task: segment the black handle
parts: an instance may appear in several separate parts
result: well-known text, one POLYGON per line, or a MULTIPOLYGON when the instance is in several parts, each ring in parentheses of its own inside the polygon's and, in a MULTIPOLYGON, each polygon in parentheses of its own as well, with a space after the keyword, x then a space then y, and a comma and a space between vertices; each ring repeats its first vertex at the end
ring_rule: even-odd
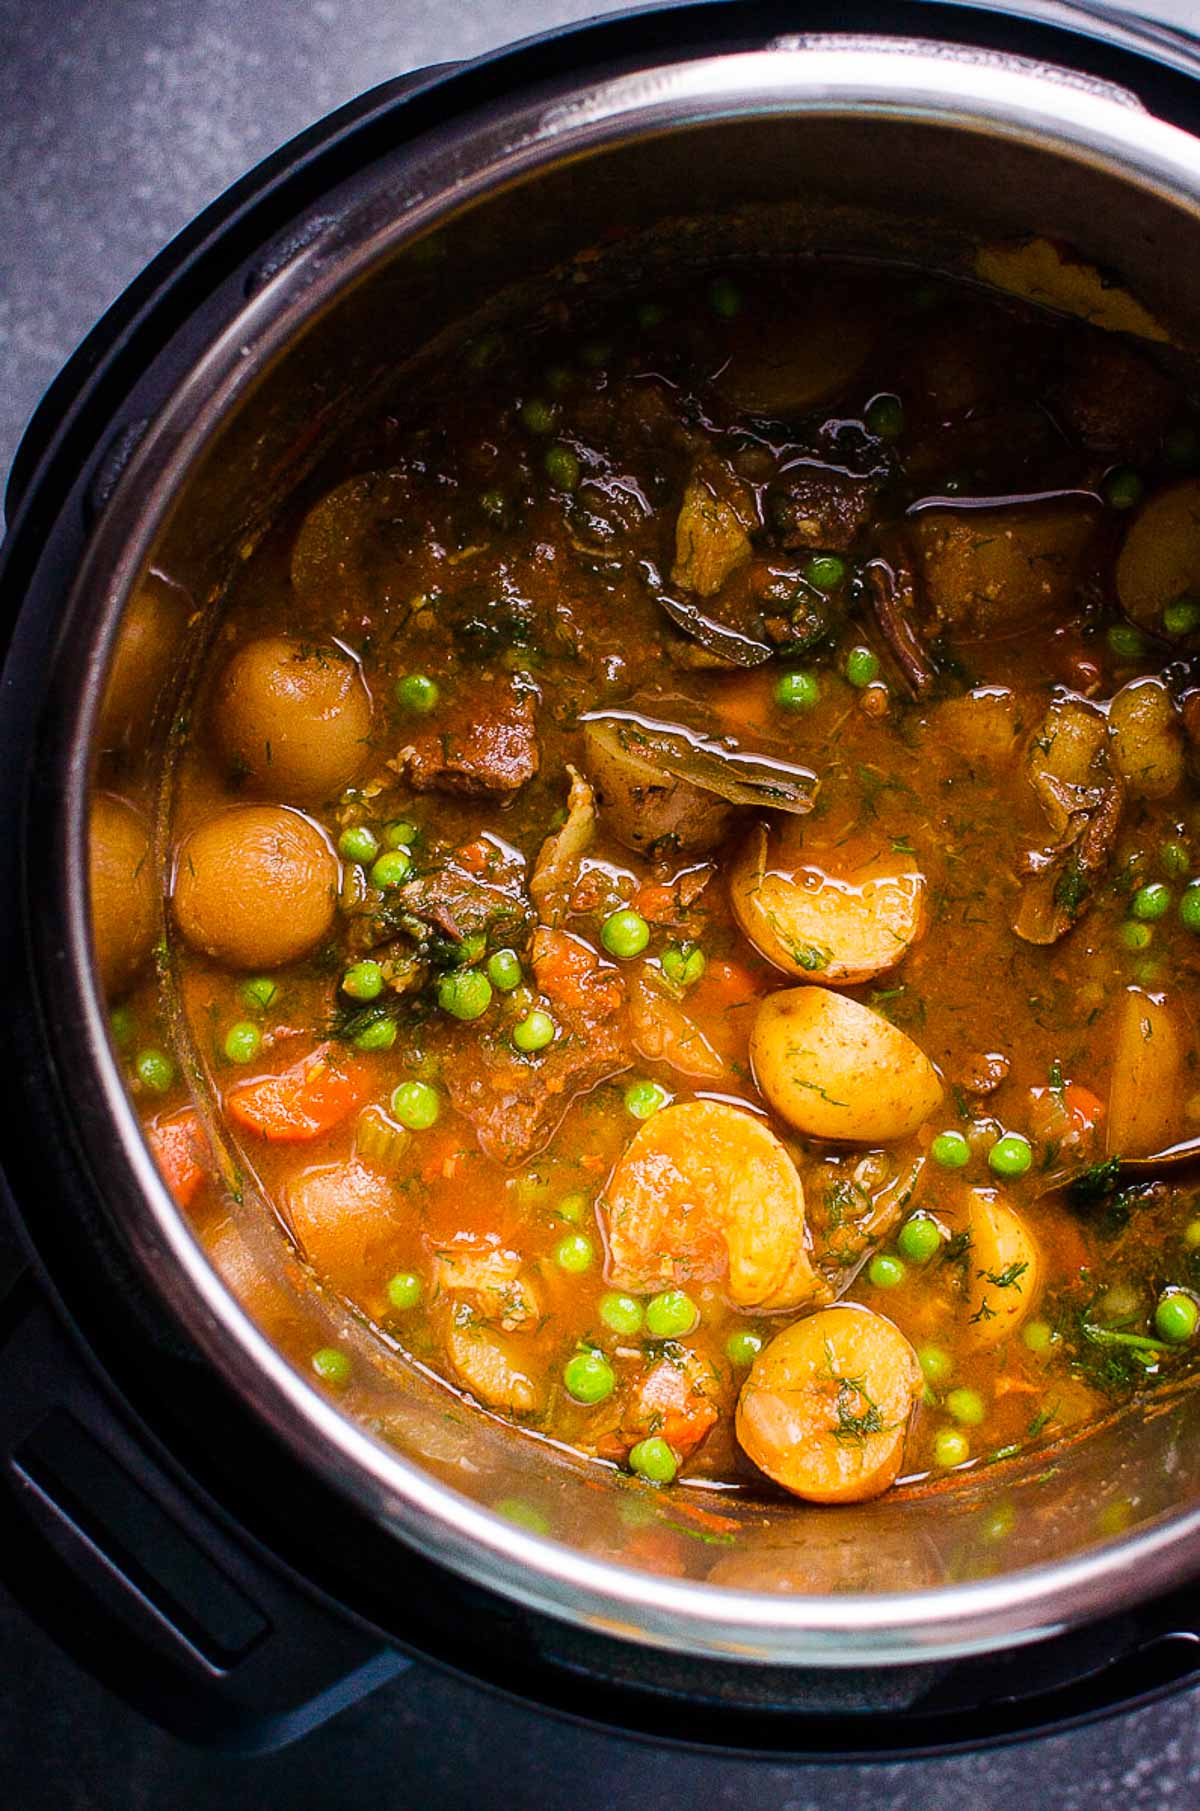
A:
POLYGON ((149 1718, 186 1740, 248 1753, 271 1749, 295 1740, 404 1670, 411 1662, 255 1548, 172 1463, 91 1372, 68 1332, 26 1274, 0 1305, 0 1524, 6 1583, 24 1607, 75 1660, 149 1718))

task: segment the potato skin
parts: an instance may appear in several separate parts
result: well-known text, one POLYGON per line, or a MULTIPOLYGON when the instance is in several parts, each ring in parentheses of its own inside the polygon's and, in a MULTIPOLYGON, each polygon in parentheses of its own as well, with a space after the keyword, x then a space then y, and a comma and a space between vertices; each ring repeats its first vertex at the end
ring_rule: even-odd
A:
POLYGON ((1154 495, 1139 511, 1127 531, 1116 566, 1115 580, 1120 606, 1135 624, 1165 634, 1161 619, 1164 610, 1184 594, 1194 592, 1200 584, 1200 478, 1190 478, 1154 495))
POLYGON ((179 927, 190 946, 233 969, 274 968, 307 954, 328 931, 334 916, 340 867, 322 831, 297 812, 278 805, 247 805, 230 808, 203 822, 185 838, 176 855, 172 905, 179 927))
POLYGON ((833 1140, 887 1142, 911 1134, 938 1107, 943 1091, 935 1069, 916 1044, 886 1019, 859 1002, 821 987, 804 986, 767 995, 759 1008, 749 1047, 756 1081, 766 1100, 788 1123, 807 1136, 833 1140))
POLYGON ((149 830, 144 818, 130 804, 112 794, 100 793, 93 798, 89 829, 89 874, 93 935, 97 966, 106 997, 113 998, 130 985, 151 950, 156 926, 155 893, 149 851, 149 830))
POLYGON ((356 664, 339 649, 331 646, 311 647, 279 635, 249 642, 234 654, 219 677, 211 705, 213 728, 221 753, 232 769, 247 777, 256 790, 284 800, 316 802, 338 793, 354 777, 366 759, 371 719, 371 699, 356 664))
POLYGON ((808 1501, 827 1503, 863 1501, 881 1494, 893 1484, 902 1461, 907 1428, 921 1388, 921 1369, 909 1341, 889 1320, 858 1306, 841 1305, 820 1310, 794 1323, 773 1339, 756 1358, 738 1400, 736 1437, 751 1460, 774 1481, 808 1501))

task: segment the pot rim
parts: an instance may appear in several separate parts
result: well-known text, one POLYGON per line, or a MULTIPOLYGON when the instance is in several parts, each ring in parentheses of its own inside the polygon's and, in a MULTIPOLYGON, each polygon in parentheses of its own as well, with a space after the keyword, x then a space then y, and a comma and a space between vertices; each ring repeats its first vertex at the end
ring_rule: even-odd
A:
POLYGON ((727 1660, 842 1667, 948 1659, 1039 1639, 1168 1589, 1200 1567, 1200 1506, 1065 1561, 985 1580, 888 1595, 778 1596, 652 1576, 536 1536, 457 1494, 347 1418, 268 1343, 213 1268, 155 1168, 108 1042, 107 1011, 94 978, 86 872, 91 736, 122 604, 190 468, 265 365, 344 287, 367 273, 406 239, 550 163, 601 153, 637 138, 732 118, 871 115, 1002 137, 1111 172, 1200 216, 1200 142, 1103 83, 956 44, 820 35, 808 44, 795 39, 522 93, 434 129, 372 170, 368 194, 332 232, 317 235, 262 287, 200 356, 139 443, 91 537, 67 609, 79 633, 61 635, 50 703, 39 728, 39 756, 52 766, 52 791, 66 803, 52 836, 65 883, 65 922, 49 928, 58 950, 45 984, 55 1025, 69 1005, 97 1110, 81 1115, 80 1135, 97 1175, 124 1164, 119 1228, 142 1272, 222 1378, 296 1455, 366 1512, 428 1557, 525 1606, 602 1634, 727 1660))

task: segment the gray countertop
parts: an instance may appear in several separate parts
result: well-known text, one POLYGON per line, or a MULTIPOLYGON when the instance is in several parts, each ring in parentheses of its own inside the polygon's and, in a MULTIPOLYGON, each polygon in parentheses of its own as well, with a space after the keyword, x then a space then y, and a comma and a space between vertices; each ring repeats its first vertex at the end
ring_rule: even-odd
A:
MULTIPOLYGON (((556 24, 622 9, 612 0, 74 0, 0 0, 0 481, 31 409, 69 351, 142 265, 201 207, 275 146, 356 93, 404 70, 473 53, 556 24)), ((1200 1806, 1200 1697, 1191 1694, 1084 1731, 1010 1749, 934 1762, 827 1768, 707 1759, 574 1729, 426 1670, 414 1671, 292 1750, 253 1763, 194 1752, 146 1726, 73 1666, 0 1596, 2 1802, 16 1811, 177 1811, 219 1805, 226 1811, 324 1811, 333 1804, 472 1811, 501 1799, 519 1811, 674 1806, 789 1811, 890 1806, 899 1811, 1162 1810, 1200 1806)), ((1159 16, 1200 26, 1200 0, 1157 0, 1159 16)))

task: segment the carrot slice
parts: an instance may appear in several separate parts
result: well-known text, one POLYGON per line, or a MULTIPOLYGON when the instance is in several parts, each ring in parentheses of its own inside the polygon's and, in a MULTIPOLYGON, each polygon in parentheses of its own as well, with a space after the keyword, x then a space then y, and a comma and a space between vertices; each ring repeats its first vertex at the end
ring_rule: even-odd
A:
POLYGON ((333 1044, 324 1043, 299 1062, 278 1074, 262 1077, 238 1087, 226 1097, 225 1106, 232 1120, 271 1142, 290 1143, 310 1142, 331 1130, 363 1104, 369 1093, 369 1072, 365 1064, 343 1057, 333 1044))
POLYGON ((1087 1088, 1073 1082, 1067 1084, 1063 1091, 1063 1103, 1069 1113, 1079 1124, 1082 1130, 1092 1130, 1104 1116, 1105 1108, 1101 1100, 1087 1088))
POLYGON ((208 1173, 207 1146, 196 1114, 190 1108, 170 1118, 152 1123, 147 1130, 147 1141, 159 1171, 178 1205, 185 1208, 192 1202, 208 1173))

